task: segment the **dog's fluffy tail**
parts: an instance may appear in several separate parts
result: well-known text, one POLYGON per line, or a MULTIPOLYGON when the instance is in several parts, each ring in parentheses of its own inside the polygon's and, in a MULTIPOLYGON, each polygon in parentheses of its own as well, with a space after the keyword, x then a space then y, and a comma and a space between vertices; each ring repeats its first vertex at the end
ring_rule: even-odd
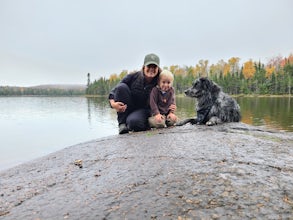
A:
POLYGON ((185 119, 180 121, 175 124, 177 126, 182 126, 188 123, 195 124, 198 122, 197 118, 188 118, 190 119, 185 119))

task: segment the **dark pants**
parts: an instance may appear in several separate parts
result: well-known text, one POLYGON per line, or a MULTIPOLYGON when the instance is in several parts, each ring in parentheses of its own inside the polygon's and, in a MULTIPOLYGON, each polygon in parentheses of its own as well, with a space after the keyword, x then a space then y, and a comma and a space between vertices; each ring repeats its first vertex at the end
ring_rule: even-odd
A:
POLYGON ((117 101, 122 102, 127 105, 127 108, 125 112, 118 112, 117 114, 117 118, 119 125, 125 123, 130 131, 143 131, 148 129, 149 127, 148 122, 148 118, 150 115, 150 109, 146 108, 136 108, 132 99, 131 91, 130 90, 127 84, 123 83, 120 83, 116 88, 116 90, 114 99, 117 103, 117 101))

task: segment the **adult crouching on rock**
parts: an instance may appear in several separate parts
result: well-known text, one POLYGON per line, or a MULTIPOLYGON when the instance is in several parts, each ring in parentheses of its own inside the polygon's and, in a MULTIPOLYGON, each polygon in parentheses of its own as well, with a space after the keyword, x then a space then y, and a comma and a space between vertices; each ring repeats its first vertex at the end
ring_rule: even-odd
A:
MULTIPOLYGON (((137 72, 131 73, 125 76, 118 85, 117 85, 110 91, 109 98, 110 106, 117 111, 117 118, 119 126, 119 134, 124 134, 130 131, 143 131, 149 129, 148 120, 150 116, 149 96, 152 89, 157 84, 158 78, 161 71, 160 64, 160 60, 157 55, 152 53, 145 56, 143 65, 142 70, 137 72)), ((176 109, 175 104, 172 108, 176 109)))

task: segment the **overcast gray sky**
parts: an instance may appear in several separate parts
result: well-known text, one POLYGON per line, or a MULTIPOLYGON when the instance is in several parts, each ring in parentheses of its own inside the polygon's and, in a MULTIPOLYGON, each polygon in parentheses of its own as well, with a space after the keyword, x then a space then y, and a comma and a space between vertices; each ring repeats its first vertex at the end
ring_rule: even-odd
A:
POLYGON ((38 0, 0 0, 0 85, 21 86, 28 86, 44 84, 86 84, 86 76, 89 71, 92 80, 115 73, 119 74, 123 70, 133 70, 141 68, 144 57, 147 53, 157 53, 161 59, 161 66, 179 65, 195 66, 200 59, 206 59, 215 64, 222 59, 226 61, 233 56, 241 58, 240 62, 244 62, 250 59, 267 62, 269 58, 280 55, 285 57, 293 52, 293 0, 150 0, 146 1, 132 0, 38 0))

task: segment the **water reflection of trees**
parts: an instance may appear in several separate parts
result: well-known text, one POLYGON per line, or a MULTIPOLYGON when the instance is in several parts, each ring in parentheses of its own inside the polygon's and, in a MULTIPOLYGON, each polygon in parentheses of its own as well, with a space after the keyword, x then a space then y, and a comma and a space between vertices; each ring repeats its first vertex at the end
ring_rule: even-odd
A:
POLYGON ((89 123, 91 123, 91 119, 92 121, 93 117, 97 117, 97 115, 103 115, 101 116, 109 115, 111 119, 112 120, 116 120, 116 118, 117 116, 115 111, 112 111, 112 110, 109 105, 108 98, 104 96, 100 96, 102 97, 87 97, 88 118, 89 123))
POLYGON ((187 118, 194 117, 196 116, 195 107, 195 103, 196 103, 195 99, 188 97, 176 97, 176 102, 177 108, 176 115, 178 116, 180 120, 183 119, 187 118))
POLYGON ((282 130, 293 131, 293 105, 291 101, 290 97, 238 97, 237 100, 241 108, 242 118, 242 122, 255 125, 264 125, 268 127, 282 130))

